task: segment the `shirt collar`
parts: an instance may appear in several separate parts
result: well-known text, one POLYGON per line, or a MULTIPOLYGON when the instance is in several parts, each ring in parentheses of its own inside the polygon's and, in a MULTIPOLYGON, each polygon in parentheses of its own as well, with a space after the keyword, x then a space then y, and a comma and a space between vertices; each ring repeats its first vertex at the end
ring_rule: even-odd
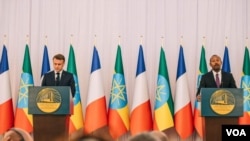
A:
POLYGON ((221 75, 221 70, 218 72, 212 71, 214 76, 217 74, 221 75))
POLYGON ((55 74, 58 73, 62 74, 63 70, 62 70, 59 72, 54 71, 55 74))

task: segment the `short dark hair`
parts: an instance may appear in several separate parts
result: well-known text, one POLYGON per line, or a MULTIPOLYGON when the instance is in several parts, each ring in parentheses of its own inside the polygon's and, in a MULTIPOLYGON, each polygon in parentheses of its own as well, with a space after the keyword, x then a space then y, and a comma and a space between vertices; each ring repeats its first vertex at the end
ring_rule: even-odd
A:
POLYGON ((220 59, 221 61, 221 57, 215 54, 214 54, 210 57, 210 61, 211 63, 211 59, 214 57, 216 57, 220 59))
POLYGON ((56 54, 53 58, 54 59, 61 60, 65 61, 65 59, 64 55, 60 54, 56 54))

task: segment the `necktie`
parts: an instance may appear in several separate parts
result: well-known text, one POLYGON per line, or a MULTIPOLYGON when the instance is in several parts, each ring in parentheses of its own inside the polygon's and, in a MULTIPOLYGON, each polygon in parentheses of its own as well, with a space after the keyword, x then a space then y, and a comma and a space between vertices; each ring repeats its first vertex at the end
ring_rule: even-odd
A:
POLYGON ((217 72, 216 77, 216 83, 218 89, 220 87, 220 83, 219 74, 217 72))
POLYGON ((56 81, 56 86, 60 85, 59 84, 60 78, 60 73, 56 73, 56 78, 55 83, 56 81))

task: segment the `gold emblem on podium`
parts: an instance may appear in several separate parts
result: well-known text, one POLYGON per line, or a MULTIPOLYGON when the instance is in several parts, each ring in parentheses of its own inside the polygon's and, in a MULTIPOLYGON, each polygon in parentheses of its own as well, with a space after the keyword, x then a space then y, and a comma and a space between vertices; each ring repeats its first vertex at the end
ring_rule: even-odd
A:
POLYGON ((38 94, 36 98, 36 101, 38 108, 42 111, 46 113, 52 113, 56 111, 60 106, 62 101, 61 96, 57 90, 52 88, 44 88, 46 89, 42 89, 38 94))
POLYGON ((229 91, 227 90, 221 89, 216 91, 211 95, 210 102, 210 106, 212 110, 216 113, 220 115, 226 115, 233 111, 233 110, 235 106, 235 98, 233 94, 229 91))

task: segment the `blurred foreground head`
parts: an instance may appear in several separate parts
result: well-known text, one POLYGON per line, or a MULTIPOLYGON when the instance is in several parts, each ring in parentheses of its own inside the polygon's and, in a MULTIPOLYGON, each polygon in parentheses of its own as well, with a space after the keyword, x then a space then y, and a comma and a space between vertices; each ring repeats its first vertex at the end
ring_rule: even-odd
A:
POLYGON ((130 141, 161 141, 161 140, 149 132, 143 132, 136 135, 132 136, 127 140, 130 141))
POLYGON ((169 141, 168 137, 164 132, 158 131, 154 130, 156 131, 151 131, 151 134, 156 137, 160 139, 160 141, 169 141))
POLYGON ((12 128, 10 129, 4 133, 3 137, 3 141, 33 141, 33 139, 29 133, 22 129, 18 128, 12 128))
POLYGON ((105 140, 99 137, 90 135, 85 135, 78 140, 79 141, 105 141, 105 140))

